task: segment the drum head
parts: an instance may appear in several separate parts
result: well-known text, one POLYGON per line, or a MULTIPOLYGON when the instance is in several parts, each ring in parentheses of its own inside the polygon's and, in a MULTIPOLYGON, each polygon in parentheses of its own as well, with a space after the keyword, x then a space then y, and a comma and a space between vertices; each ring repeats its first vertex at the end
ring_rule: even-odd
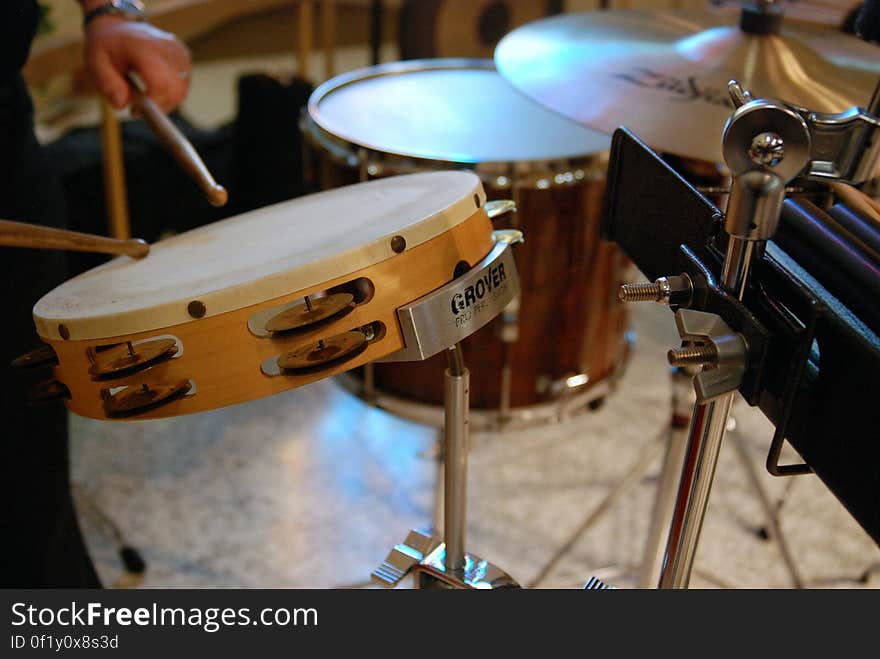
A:
POLYGON ((609 149, 610 137, 584 128, 544 109, 518 92, 496 72, 491 60, 437 59, 395 63, 366 68, 330 80, 314 91, 309 103, 309 115, 314 127, 344 143, 354 152, 359 147, 405 157, 459 163, 507 163, 577 159, 609 149))
POLYGON ((470 218, 486 200, 479 178, 468 172, 444 171, 388 178, 303 197, 214 223, 153 244, 149 255, 140 261, 123 256, 66 282, 43 297, 33 309, 38 333, 44 338, 97 339, 154 330, 242 308, 316 286, 394 257, 404 246, 408 249, 432 239, 470 218))

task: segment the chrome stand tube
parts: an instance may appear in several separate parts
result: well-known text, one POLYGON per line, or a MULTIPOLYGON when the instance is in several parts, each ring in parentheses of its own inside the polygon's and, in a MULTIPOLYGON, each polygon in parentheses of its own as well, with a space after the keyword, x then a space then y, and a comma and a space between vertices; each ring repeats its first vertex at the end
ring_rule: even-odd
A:
POLYGON ((467 458, 469 439, 468 417, 469 409, 469 371, 465 367, 459 343, 457 344, 447 351, 449 365, 445 372, 445 385, 444 398, 445 402, 444 493, 444 520, 445 556, 444 563, 447 571, 459 571, 465 568, 467 470, 467 458))
POLYGON ((659 588, 687 588, 712 484, 722 441, 734 394, 730 392, 707 404, 695 406, 685 451, 683 470, 680 479, 659 582, 659 588))
MULTIPOLYGON (((735 392, 722 395, 708 403, 695 405, 688 436, 683 465, 659 581, 659 588, 687 588, 688 586, 721 446, 735 392)), ((744 294, 754 254, 760 251, 753 234, 747 236, 736 229, 746 219, 750 230, 766 231, 772 234, 778 220, 784 195, 784 186, 778 176, 759 174, 764 177, 755 184, 750 172, 741 177, 735 177, 731 189, 726 222, 729 238, 721 282, 723 288, 741 300, 744 294)))
POLYGON ((671 370, 672 398, 670 423, 667 430, 667 443, 664 459, 656 487, 656 493, 637 586, 644 589, 656 587, 659 579, 666 546, 665 545, 673 513, 679 479, 681 475, 687 441, 688 416, 693 408, 693 393, 690 374, 681 368, 676 367, 671 370))
POLYGON ((749 271, 756 250, 754 241, 746 240, 736 236, 730 236, 722 276, 723 287, 741 300, 743 299, 749 271))
POLYGON ((444 519, 444 494, 445 488, 444 484, 445 472, 444 464, 445 448, 445 431, 442 429, 438 429, 438 435, 434 446, 435 450, 435 454, 434 458, 435 464, 434 505, 432 524, 432 533, 439 537, 443 537, 444 519))

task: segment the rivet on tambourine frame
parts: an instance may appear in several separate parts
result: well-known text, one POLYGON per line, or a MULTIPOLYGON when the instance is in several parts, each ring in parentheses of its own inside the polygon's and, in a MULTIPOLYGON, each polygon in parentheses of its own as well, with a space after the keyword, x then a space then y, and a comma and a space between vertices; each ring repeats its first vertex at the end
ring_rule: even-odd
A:
POLYGON ((204 317, 206 313, 206 307, 204 303, 198 300, 194 300, 188 304, 187 309, 190 316, 197 319, 204 317))
POLYGON ((401 253, 405 250, 406 246, 406 241, 401 235, 395 235, 391 240, 390 244, 392 250, 396 253, 401 253))

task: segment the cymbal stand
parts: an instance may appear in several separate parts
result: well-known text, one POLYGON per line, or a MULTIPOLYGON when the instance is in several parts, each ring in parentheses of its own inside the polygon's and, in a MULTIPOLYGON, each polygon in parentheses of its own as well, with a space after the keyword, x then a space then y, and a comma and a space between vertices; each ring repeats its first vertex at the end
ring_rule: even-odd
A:
MULTIPOLYGON (((746 297, 751 266, 762 255, 766 241, 774 235, 780 219, 786 184, 793 179, 863 181, 871 176, 880 157, 880 123, 875 116, 880 102, 880 91, 875 91, 867 111, 856 108, 834 115, 817 113, 776 100, 754 99, 733 80, 728 89, 737 108, 728 121, 723 134, 723 154, 733 178, 724 227, 728 239, 720 283, 708 276, 709 286, 737 304, 746 297)), ((659 577, 659 588, 687 588, 721 445, 735 392, 742 382, 748 364, 749 348, 743 336, 733 331, 719 315, 689 309, 694 291, 689 276, 664 277, 651 284, 638 284, 621 293, 632 298, 666 300, 676 311, 675 320, 684 343, 681 348, 668 351, 670 365, 703 367, 694 379, 697 402, 693 411, 659 577)), ((770 468, 771 473, 782 475, 809 471, 800 465, 770 468)), ((777 439, 770 451, 778 457, 777 439)))

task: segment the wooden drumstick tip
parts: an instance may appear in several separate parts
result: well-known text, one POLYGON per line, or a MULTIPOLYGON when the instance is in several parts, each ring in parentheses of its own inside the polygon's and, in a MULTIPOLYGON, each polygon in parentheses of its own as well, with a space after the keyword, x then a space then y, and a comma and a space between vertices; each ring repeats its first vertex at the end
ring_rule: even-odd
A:
POLYGON ((145 257, 149 254, 150 248, 148 243, 142 239, 138 238, 126 240, 126 255, 140 259, 145 257))
POLYGON ((214 183, 206 192, 209 202, 212 206, 221 207, 227 203, 228 199, 228 194, 226 189, 222 185, 214 183))

